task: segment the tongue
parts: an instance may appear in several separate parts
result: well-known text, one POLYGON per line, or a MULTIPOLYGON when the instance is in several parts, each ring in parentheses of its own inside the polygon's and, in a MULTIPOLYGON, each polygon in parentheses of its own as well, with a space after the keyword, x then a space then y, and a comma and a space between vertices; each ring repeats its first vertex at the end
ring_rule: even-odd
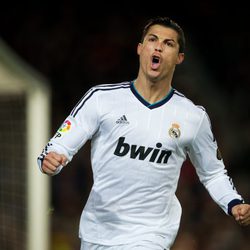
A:
POLYGON ((159 66, 161 64, 152 62, 151 67, 152 69, 156 70, 159 66))

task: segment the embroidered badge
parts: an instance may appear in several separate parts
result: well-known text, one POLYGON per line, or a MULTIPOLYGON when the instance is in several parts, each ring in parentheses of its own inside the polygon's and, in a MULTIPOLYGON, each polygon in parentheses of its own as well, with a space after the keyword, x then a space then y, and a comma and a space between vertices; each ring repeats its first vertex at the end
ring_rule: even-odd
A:
POLYGON ((62 136, 64 133, 69 131, 71 127, 71 122, 69 120, 65 120, 56 133, 54 137, 54 138, 58 138, 62 136))
POLYGON ((62 132, 60 133, 65 132, 66 132, 70 130, 71 124, 72 123, 68 120, 65 120, 59 129, 58 132, 62 132))
POLYGON ((181 134, 180 128, 179 124, 175 123, 173 123, 171 128, 169 129, 169 133, 170 137, 175 138, 179 138, 181 134))
POLYGON ((216 152, 217 154, 217 158, 218 160, 222 160, 222 155, 218 147, 216 152))

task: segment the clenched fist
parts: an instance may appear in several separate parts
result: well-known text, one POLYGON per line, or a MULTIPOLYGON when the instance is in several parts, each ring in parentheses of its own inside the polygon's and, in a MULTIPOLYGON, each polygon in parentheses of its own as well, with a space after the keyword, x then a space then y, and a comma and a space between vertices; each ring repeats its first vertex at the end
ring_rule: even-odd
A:
POLYGON ((65 166, 68 160, 67 159, 65 155, 56 153, 54 152, 49 152, 45 157, 42 164, 42 168, 43 172, 49 175, 54 175, 56 172, 59 166, 65 166))
POLYGON ((248 204, 241 204, 234 206, 232 209, 232 214, 235 219, 240 225, 245 226, 250 225, 250 205, 248 204))

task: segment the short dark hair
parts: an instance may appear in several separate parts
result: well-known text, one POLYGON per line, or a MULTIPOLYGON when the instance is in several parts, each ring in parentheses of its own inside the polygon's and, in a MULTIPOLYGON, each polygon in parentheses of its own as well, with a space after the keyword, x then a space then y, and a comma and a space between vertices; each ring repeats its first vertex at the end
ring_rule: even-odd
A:
POLYGON ((151 26, 156 25, 161 25, 170 28, 174 30, 178 33, 179 53, 183 53, 185 49, 185 37, 183 29, 174 21, 168 17, 156 17, 148 20, 145 25, 142 34, 141 41, 142 43, 149 30, 151 26))

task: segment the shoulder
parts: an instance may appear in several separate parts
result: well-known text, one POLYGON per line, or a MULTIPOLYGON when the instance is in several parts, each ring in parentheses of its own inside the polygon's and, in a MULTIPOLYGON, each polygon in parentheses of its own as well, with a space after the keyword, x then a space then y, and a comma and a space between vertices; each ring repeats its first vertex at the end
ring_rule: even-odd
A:
POLYGON ((94 93, 99 93, 108 92, 106 93, 112 92, 117 90, 121 90, 130 88, 131 82, 129 81, 125 81, 123 82, 116 83, 102 84, 94 85, 90 90, 89 88, 89 92, 94 93))
POLYGON ((195 118, 202 119, 206 114, 206 110, 203 106, 195 104, 192 100, 188 98, 183 94, 175 89, 174 88, 174 93, 173 95, 175 104, 177 108, 178 109, 182 110, 187 116, 191 118, 195 118))
POLYGON ((113 100, 117 100, 117 98, 120 99, 124 97, 124 95, 127 95, 127 91, 130 90, 131 82, 127 81, 125 82, 115 83, 105 84, 101 84, 93 86, 87 93, 88 93, 89 98, 91 97, 103 103, 108 102, 108 103, 113 100))
POLYGON ((184 108, 191 109, 195 111, 203 113, 204 112, 206 112, 205 108, 203 106, 195 104, 193 101, 180 92, 175 89, 174 90, 174 98, 176 99, 176 103, 180 103, 178 104, 184 107, 184 108))
POLYGON ((125 82, 115 83, 105 84, 101 84, 95 85, 87 90, 79 101, 73 109, 71 113, 71 115, 77 116, 75 115, 79 112, 77 111, 83 110, 83 107, 89 106, 93 109, 99 106, 98 102, 103 104, 102 105, 108 102, 113 99, 115 95, 117 99, 118 98, 124 93, 124 90, 126 90, 130 88, 131 82, 127 81, 125 82))

